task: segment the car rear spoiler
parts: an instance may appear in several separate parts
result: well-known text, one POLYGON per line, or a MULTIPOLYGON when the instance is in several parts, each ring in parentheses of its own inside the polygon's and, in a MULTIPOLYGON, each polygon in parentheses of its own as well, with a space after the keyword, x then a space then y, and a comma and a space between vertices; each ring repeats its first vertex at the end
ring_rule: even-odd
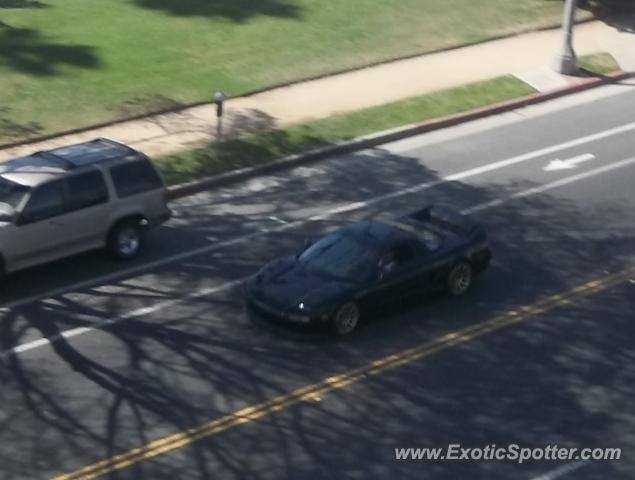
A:
POLYGON ((458 235, 468 235, 479 229, 479 224, 471 218, 450 207, 442 205, 429 205, 408 216, 408 218, 423 222, 430 223, 441 228, 452 232, 458 235))

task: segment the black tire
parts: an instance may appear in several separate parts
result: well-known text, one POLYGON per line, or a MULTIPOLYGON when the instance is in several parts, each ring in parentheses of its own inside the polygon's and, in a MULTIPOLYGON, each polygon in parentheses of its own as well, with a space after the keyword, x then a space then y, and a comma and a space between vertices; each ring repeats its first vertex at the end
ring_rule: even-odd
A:
POLYGON ((347 302, 338 308, 333 315, 332 324, 332 329, 335 334, 339 336, 344 336, 353 332, 359 324, 360 316, 359 309, 355 302, 347 302))
POLYGON ((144 241, 144 231, 138 220, 131 219, 120 222, 113 226, 109 234, 107 247, 110 254, 117 260, 129 260, 137 256, 141 251, 144 241))
POLYGON ((457 297, 465 294, 471 285, 473 276, 473 270, 471 266, 467 261, 461 260, 454 264, 450 270, 447 279, 447 290, 450 295, 454 297, 457 297))

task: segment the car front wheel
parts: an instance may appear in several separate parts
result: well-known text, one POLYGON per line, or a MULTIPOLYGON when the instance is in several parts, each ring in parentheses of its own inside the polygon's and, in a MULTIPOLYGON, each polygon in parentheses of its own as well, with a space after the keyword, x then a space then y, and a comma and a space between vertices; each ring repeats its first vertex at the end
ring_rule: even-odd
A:
POLYGON ((130 221, 126 221, 118 224, 114 227, 110 233, 108 243, 108 249, 115 258, 121 260, 127 260, 137 256, 141 249, 143 242, 143 231, 138 222, 130 221))
POLYGON ((470 287, 472 280, 472 269, 469 263, 465 261, 460 261, 453 266, 449 273, 447 287, 448 292, 453 296, 457 297, 463 295, 470 287))
POLYGON ((351 333, 357 326, 359 322, 359 310, 357 306, 354 302, 348 302, 338 308, 334 315, 333 322, 333 329, 336 334, 342 336, 351 333))

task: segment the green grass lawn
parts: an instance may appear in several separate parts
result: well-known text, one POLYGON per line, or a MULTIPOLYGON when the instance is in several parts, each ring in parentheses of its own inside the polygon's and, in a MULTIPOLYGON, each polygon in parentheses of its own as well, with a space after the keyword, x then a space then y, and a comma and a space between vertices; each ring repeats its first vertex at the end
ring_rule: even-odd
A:
POLYGON ((396 57, 484 39, 498 35, 556 24, 560 19, 562 2, 549 0, 143 0, 0 0, 0 143, 92 124, 176 105, 210 99, 217 88, 233 95, 274 84, 396 57))
POLYGON ((605 75, 619 69, 619 66, 615 59, 608 53, 596 53, 598 54, 585 55, 578 58, 577 63, 579 69, 593 75, 605 75))
POLYGON ((169 185, 248 166, 265 163, 276 158, 390 128, 465 111, 490 104, 527 95, 535 92, 530 86, 512 76, 506 76, 413 98, 355 112, 278 130, 247 135, 203 148, 156 159, 164 177, 169 185))

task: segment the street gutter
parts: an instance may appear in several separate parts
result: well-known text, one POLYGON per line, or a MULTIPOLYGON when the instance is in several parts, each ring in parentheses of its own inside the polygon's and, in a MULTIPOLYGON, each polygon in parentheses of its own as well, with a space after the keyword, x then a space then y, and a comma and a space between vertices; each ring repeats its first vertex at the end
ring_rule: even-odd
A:
POLYGON ((280 158, 262 165, 243 168, 168 187, 168 198, 173 199, 194 194, 208 189, 227 186, 244 180, 319 161, 333 156, 351 153, 414 136, 514 110, 602 86, 617 83, 631 77, 633 74, 619 70, 605 76, 589 78, 569 86, 548 92, 538 93, 489 105, 457 114, 415 123, 380 132, 358 137, 335 144, 280 158))

